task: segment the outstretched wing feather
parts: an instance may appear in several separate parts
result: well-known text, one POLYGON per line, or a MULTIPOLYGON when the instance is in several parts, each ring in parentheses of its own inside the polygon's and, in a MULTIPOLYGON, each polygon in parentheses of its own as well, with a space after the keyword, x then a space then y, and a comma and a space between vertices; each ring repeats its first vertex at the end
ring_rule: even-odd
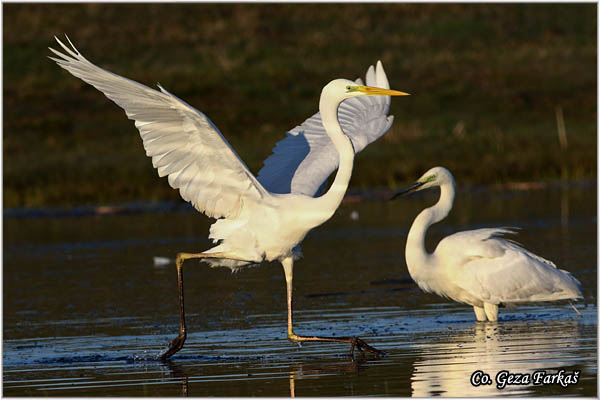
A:
MULTIPOLYGON (((267 190, 278 193, 294 193, 314 196, 320 192, 329 176, 339 166, 339 156, 321 121, 320 113, 316 113, 301 124, 286 133, 286 137, 275 145, 272 155, 265 160, 263 168, 259 171, 258 179, 267 190)), ((394 117, 387 115, 390 103, 390 96, 361 96, 343 100, 338 109, 338 119, 344 133, 350 137, 356 153, 360 152, 369 144, 385 134, 391 126, 394 117)), ((371 66, 366 73, 366 85, 389 88, 389 84, 381 63, 378 61, 376 69, 371 66)), ((355 81, 362 84, 360 78, 355 81)))
POLYGON ((153 165, 158 171, 159 176, 168 176, 168 182, 174 189, 179 189, 181 197, 192 204, 195 208, 211 217, 233 217, 239 213, 243 204, 248 204, 241 199, 258 201, 267 193, 212 122, 202 113, 162 88, 158 91, 103 69, 91 63, 79 53, 70 41, 71 49, 56 38, 65 53, 49 48, 59 58, 51 57, 58 65, 102 92, 124 110, 129 118, 135 121, 135 125, 140 133, 146 153, 152 159, 153 165))

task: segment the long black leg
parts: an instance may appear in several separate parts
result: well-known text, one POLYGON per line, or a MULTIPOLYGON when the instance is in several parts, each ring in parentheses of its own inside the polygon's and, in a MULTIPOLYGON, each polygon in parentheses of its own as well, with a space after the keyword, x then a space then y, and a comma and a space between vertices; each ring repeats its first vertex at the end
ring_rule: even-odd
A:
POLYGON ((165 360, 180 350, 183 346, 187 336, 187 333, 185 321, 184 300, 183 273, 183 262, 187 257, 183 256, 183 253, 179 253, 176 258, 176 264, 178 284, 179 307, 180 315, 180 322, 179 335, 170 343, 169 347, 166 351, 159 355, 159 359, 165 360))
POLYGON ((222 253, 178 253, 176 257, 176 264, 178 284, 179 307, 180 315, 180 322, 179 335, 170 343, 169 348, 158 356, 159 359, 163 360, 167 359, 180 350, 183 346, 187 336, 187 332, 185 320, 184 301, 183 274, 183 264, 185 260, 195 258, 222 258, 233 259, 243 261, 233 256, 222 253))

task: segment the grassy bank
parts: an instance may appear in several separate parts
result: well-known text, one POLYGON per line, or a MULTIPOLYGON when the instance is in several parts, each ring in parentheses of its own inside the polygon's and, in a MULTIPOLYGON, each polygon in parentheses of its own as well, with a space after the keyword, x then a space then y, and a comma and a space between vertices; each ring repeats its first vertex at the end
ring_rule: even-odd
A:
POLYGON ((4 207, 85 204, 141 200, 173 200, 179 197, 164 179, 159 180, 144 151, 137 131, 119 108, 94 89, 66 73, 46 58, 54 36, 67 33, 87 58, 108 69, 151 86, 158 82, 209 116, 255 173, 283 133, 316 112, 321 87, 333 78, 362 76, 368 65, 381 58, 393 88, 409 92, 413 96, 392 100, 393 128, 383 139, 368 147, 356 160, 352 187, 391 186, 407 183, 435 164, 451 168, 459 182, 477 184, 556 179, 565 173, 572 179, 596 177, 596 4, 243 4, 4 4, 3 60, 4 108, 3 133, 4 207), (557 133, 556 107, 563 111, 569 147, 561 149, 557 133))

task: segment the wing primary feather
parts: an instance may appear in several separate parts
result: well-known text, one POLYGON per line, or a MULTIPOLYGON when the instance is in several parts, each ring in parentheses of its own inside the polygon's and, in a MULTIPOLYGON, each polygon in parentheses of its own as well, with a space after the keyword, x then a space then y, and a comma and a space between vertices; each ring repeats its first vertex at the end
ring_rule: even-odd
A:
POLYGON ((267 193, 212 122, 202 113, 168 92, 159 83, 159 91, 101 68, 88 61, 76 48, 66 34, 65 37, 71 48, 55 37, 57 42, 65 53, 49 48, 55 57, 48 57, 75 76, 94 86, 123 109, 128 117, 134 121, 142 139, 147 155, 152 157, 153 164, 161 177, 168 173, 168 181, 175 189, 179 189, 182 198, 192 202, 198 210, 216 218, 224 217, 239 212, 242 207, 264 198, 267 193), (220 173, 227 181, 226 185, 217 184, 213 178, 203 179, 220 173), (197 182, 201 182, 207 186, 197 187, 197 182), (213 201, 214 196, 223 201, 213 201))
MULTIPOLYGON (((338 155, 322 124, 320 114, 316 113, 301 124, 288 131, 283 139, 276 143, 273 149, 273 154, 266 159, 257 179, 269 190, 278 193, 295 193, 316 196, 327 182, 327 178, 334 172, 338 165, 338 155)), ((390 102, 389 96, 367 96, 348 99, 342 102, 338 110, 338 119, 344 133, 349 136, 356 153, 383 135, 390 129, 394 119, 387 115, 390 102)), ((375 66, 369 66, 365 75, 366 85, 388 88, 387 77, 379 60, 375 66)), ((355 80, 358 85, 363 82, 360 77, 355 80)))

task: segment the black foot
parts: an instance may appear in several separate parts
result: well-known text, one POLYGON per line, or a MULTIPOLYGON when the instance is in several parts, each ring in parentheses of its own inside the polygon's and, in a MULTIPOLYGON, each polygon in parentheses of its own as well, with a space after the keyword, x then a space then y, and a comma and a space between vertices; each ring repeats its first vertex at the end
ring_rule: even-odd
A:
POLYGON ((384 351, 381 351, 369 345, 361 339, 357 337, 353 337, 351 343, 351 347, 350 354, 352 357, 354 353, 354 349, 357 348, 362 354, 365 350, 369 352, 373 353, 377 355, 382 356, 386 354, 384 351))
POLYGON ((169 348, 158 356, 159 359, 164 361, 180 350, 183 346, 186 339, 186 334, 181 334, 177 337, 170 343, 169 348))

